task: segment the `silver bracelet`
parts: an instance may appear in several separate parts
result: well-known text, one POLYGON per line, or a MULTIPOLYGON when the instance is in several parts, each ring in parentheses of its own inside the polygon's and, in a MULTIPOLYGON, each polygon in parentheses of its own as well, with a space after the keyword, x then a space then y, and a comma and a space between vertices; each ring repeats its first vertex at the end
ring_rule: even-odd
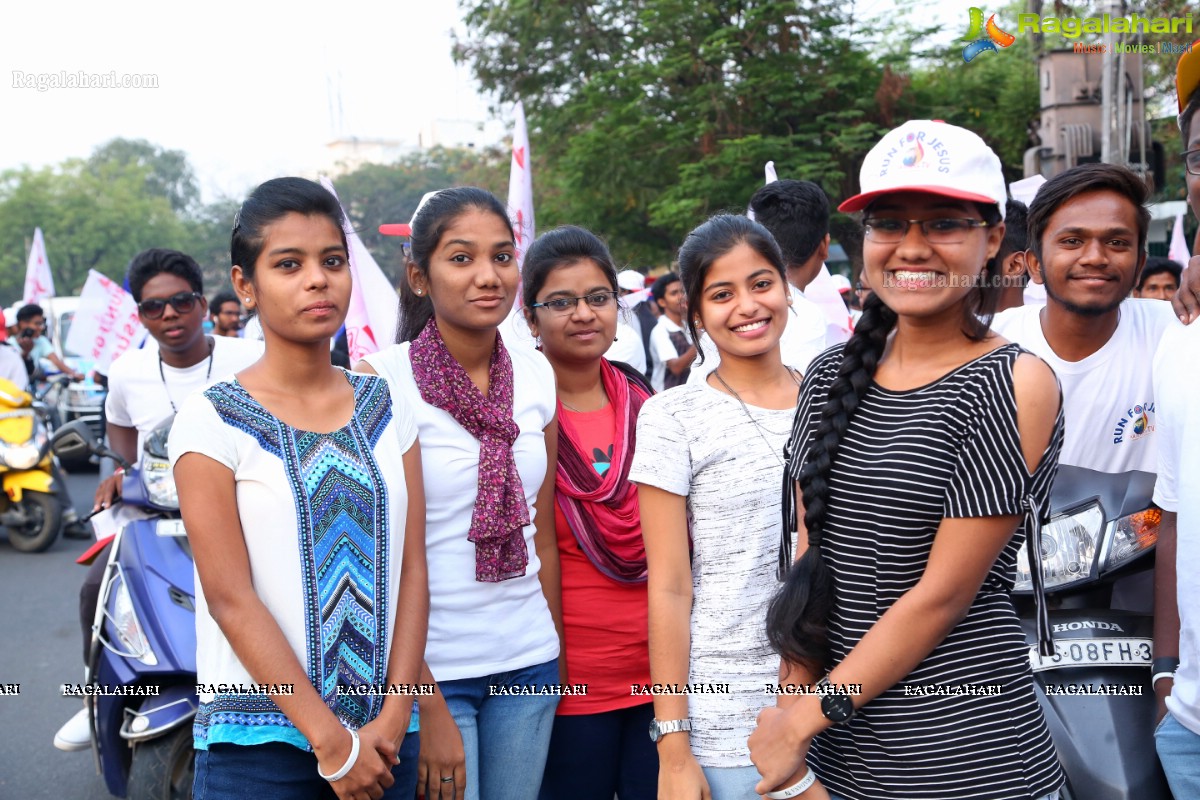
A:
POLYGON ((352 746, 350 752, 346 761, 338 771, 331 775, 323 774, 318 763, 318 776, 331 783, 341 779, 352 769, 358 759, 360 748, 360 742, 358 732, 350 728, 346 728, 352 737, 352 746))
POLYGON ((1174 679, 1176 673, 1172 672, 1157 672, 1152 677, 1152 689, 1156 686, 1157 682, 1161 679, 1167 678, 1174 679))
POLYGON ((817 776, 810 767, 800 781, 786 788, 766 793, 765 797, 774 800, 784 800, 795 797, 810 788, 816 782, 817 776))

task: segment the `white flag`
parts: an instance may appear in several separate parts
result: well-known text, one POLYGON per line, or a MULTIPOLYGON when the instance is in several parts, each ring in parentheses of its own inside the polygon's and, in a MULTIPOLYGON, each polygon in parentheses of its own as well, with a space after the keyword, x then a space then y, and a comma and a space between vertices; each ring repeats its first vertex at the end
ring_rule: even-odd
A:
POLYGON ((23 300, 25 304, 36 303, 44 299, 56 296, 52 275, 46 254, 43 235, 40 227, 35 229, 34 237, 27 263, 27 270, 24 287, 23 300))
POLYGON ((65 342, 66 348, 92 363, 92 368, 107 374, 110 365, 120 355, 130 349, 136 349, 146 337, 146 331, 140 321, 136 304, 132 296, 124 290, 120 284, 91 269, 80 296, 80 301, 65 342))
POLYGON ((535 231, 529 142, 525 116, 522 102, 518 101, 515 109, 510 177, 508 197, 508 209, 516 240, 518 265, 522 264, 524 255, 535 236, 535 231))
MULTIPOLYGON (((398 297, 395 289, 353 229, 343 206, 344 230, 349 250, 349 261, 353 284, 350 305, 345 322, 349 358, 352 365, 369 355, 393 343, 398 321, 398 297)), ((327 177, 321 176, 320 183, 337 197, 333 184, 327 177)))
POLYGON ((1184 232, 1184 214, 1180 213, 1176 217, 1170 242, 1168 256, 1172 260, 1186 267, 1191 257, 1188 249, 1184 232))

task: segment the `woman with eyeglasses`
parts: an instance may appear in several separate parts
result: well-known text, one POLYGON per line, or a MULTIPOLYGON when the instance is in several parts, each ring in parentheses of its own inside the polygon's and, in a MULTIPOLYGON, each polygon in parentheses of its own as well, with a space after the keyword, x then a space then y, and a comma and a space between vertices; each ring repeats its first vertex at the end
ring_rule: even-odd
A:
MULTIPOLYGON (((1061 394, 1048 364, 989 330, 1000 286, 997 254, 1003 238, 1006 185, 998 156, 973 132, 937 121, 912 121, 887 134, 865 157, 860 193, 840 205, 841 212, 864 212, 864 269, 874 292, 849 342, 826 352, 809 367, 789 443, 783 545, 796 530, 798 561, 782 546, 781 563, 789 569, 766 619, 770 641, 782 658, 779 681, 786 685, 820 687, 822 692, 788 697, 760 714, 749 747, 767 797, 789 797, 815 775, 838 800, 1027 800, 1056 798, 1063 778, 1034 689, 1028 647, 1010 597, 1020 548, 1039 554, 1037 527, 1046 516, 1062 438, 1061 394)), ((1038 639, 1043 653, 1053 654, 1045 606, 1039 601, 1038 639)))
POLYGON ((546 800, 655 800, 658 757, 646 733, 653 716, 650 695, 634 695, 630 687, 650 682, 647 630, 646 564, 636 489, 627 478, 635 449, 638 412, 652 393, 647 382, 634 368, 604 358, 615 336, 619 311, 616 268, 604 243, 588 230, 567 226, 542 234, 527 251, 523 267, 524 315, 554 370, 557 384, 558 444, 555 526, 561 570, 567 682, 587 685, 587 695, 564 697, 558 707, 539 798, 546 800))
MULTIPOLYGON (((720 365, 702 382, 673 388, 649 399, 642 408, 637 427, 638 445, 629 479, 637 484, 647 564, 651 684, 669 688, 654 697, 655 722, 651 730, 659 753, 658 796, 667 800, 749 800, 759 779, 746 744, 758 712, 773 700, 767 689, 776 683, 776 670, 762 623, 774 588, 784 461, 783 453, 802 377, 782 363, 779 343, 789 316, 790 296, 782 253, 768 230, 743 216, 717 215, 690 232, 679 252, 678 263, 686 298, 687 317, 681 319, 694 343, 702 327, 720 353, 720 365)), ((808 797, 819 797, 819 786, 808 797)))

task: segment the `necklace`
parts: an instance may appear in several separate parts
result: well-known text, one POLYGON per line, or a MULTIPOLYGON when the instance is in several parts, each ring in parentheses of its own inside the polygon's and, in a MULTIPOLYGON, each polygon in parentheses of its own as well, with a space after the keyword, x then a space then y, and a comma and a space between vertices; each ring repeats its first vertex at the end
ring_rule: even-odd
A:
MULTIPOLYGON (((778 433, 766 429, 754 418, 747 405, 740 396, 720 375, 719 367, 712 372, 722 387, 738 401, 747 417, 750 421, 779 464, 786 470, 786 466, 778 451, 765 434, 770 433, 777 438, 786 434, 778 433)), ((792 370, 788 368, 788 374, 799 389, 800 384, 792 370)))
MULTIPOLYGON (((560 397, 558 399, 561 404, 569 410, 576 413, 595 413, 593 412, 585 412, 571 405, 560 397)), ((594 410, 595 411, 603 410, 608 404, 608 399, 606 395, 603 403, 599 408, 594 410)))
MULTIPOLYGON (((160 348, 158 355, 158 362, 161 381, 174 415, 179 412, 170 395, 170 391, 166 381, 164 372, 162 355, 160 348)), ((208 356, 208 362, 205 383, 207 384, 211 377, 215 347, 215 341, 210 337, 206 337, 209 351, 208 356)))

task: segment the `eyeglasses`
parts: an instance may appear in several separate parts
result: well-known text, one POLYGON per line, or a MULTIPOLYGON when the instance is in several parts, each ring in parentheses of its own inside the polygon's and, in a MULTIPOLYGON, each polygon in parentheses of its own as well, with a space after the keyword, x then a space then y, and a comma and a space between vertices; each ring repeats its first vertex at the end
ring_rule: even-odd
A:
POLYGON ((578 297, 560 297, 540 303, 531 304, 530 308, 547 308, 557 314, 569 314, 574 312, 579 301, 585 301, 591 309, 603 309, 616 300, 617 291, 601 291, 578 297))
POLYGON ((1192 175, 1200 175, 1200 148, 1186 151, 1181 154, 1184 160, 1185 167, 1187 172, 1192 175))
POLYGON ((919 225, 923 235, 930 244, 955 244, 963 242, 972 229, 989 227, 989 223, 983 220, 964 218, 942 218, 922 220, 907 220, 888 218, 869 218, 864 221, 865 237, 876 243, 889 244, 902 242, 912 224, 919 225))
POLYGON ((141 301, 138 305, 139 312, 145 319, 156 320, 162 317, 168 303, 178 314, 185 314, 191 312, 202 297, 198 292, 182 292, 167 298, 152 298, 141 301))

